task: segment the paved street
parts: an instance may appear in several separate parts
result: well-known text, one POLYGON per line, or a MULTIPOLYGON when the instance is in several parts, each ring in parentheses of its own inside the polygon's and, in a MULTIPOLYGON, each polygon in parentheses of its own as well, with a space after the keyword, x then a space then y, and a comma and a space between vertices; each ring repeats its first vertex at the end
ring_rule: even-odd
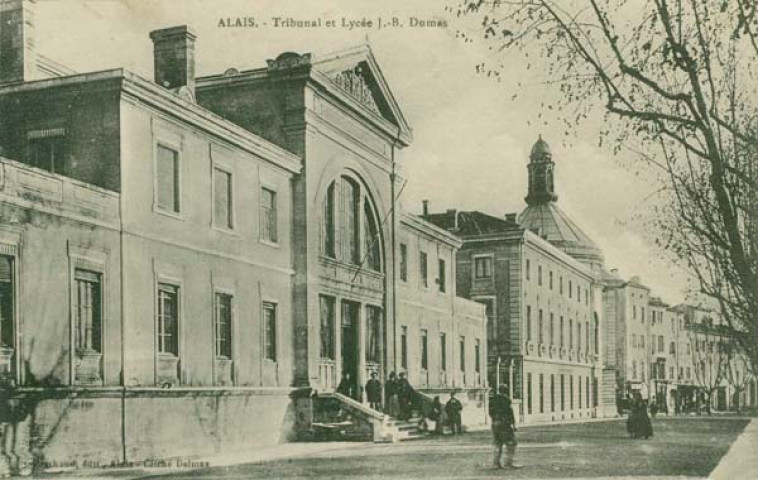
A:
POLYGON ((167 473, 156 472, 132 478, 212 478, 223 479, 303 477, 424 478, 456 477, 463 478, 601 478, 626 476, 704 478, 712 471, 748 422, 744 419, 689 417, 672 419, 658 418, 654 422, 655 436, 649 440, 632 440, 627 437, 624 423, 620 421, 524 428, 519 433, 518 463, 525 465, 519 471, 499 471, 491 468, 490 436, 488 432, 472 432, 459 437, 432 438, 398 444, 376 445, 371 444, 348 448, 337 446, 335 450, 323 451, 294 458, 244 465, 167 473))

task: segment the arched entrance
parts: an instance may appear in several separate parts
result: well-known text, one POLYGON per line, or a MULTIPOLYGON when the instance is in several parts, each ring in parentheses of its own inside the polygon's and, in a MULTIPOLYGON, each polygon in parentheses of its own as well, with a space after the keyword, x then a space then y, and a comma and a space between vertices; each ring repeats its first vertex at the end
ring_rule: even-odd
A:
POLYGON ((384 343, 386 337, 385 322, 385 250, 379 214, 369 188, 358 176, 346 170, 328 183, 323 190, 321 201, 319 273, 320 328, 321 352, 319 371, 319 384, 323 390, 336 390, 357 400, 364 400, 363 387, 372 372, 376 372, 379 379, 384 377, 385 350, 384 343))

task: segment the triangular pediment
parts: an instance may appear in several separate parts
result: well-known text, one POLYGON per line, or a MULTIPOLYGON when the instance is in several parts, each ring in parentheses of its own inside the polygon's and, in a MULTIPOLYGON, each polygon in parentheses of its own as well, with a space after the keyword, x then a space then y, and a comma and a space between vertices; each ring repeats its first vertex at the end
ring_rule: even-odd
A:
POLYGON ((402 141, 407 144, 411 141, 411 130, 378 65, 369 44, 359 46, 333 53, 317 59, 312 64, 314 69, 329 78, 333 85, 368 110, 394 125, 398 127, 402 141))

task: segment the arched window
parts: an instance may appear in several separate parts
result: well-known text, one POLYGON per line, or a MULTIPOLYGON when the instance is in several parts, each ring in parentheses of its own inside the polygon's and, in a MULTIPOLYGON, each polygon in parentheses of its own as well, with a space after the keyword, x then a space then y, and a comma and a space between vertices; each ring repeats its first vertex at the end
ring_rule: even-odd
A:
POLYGON ((366 255, 365 266, 375 271, 381 271, 381 253, 380 246, 381 240, 379 235, 379 231, 376 219, 371 206, 367 198, 364 201, 364 238, 366 255))
POLYGON ((381 236, 376 214, 372 203, 359 183, 350 177, 343 175, 329 185, 322 203, 321 236, 321 250, 323 255, 340 261, 376 271, 382 271, 381 246, 381 236))

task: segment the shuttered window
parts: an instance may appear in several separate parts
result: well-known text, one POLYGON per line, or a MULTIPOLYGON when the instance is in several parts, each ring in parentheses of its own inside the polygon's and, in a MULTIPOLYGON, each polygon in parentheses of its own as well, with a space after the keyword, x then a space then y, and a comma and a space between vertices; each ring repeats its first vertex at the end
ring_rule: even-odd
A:
POLYGON ((232 358, 232 296, 228 294, 216 293, 215 327, 216 341, 216 357, 232 358))
POLYGON ((214 168, 214 225, 228 229, 233 229, 233 219, 232 174, 221 169, 214 168))
POLYGON ((180 213, 179 161, 178 152, 162 145, 157 145, 156 172, 156 195, 157 207, 163 210, 176 213, 180 213))
POLYGON ((264 302, 263 305, 264 341, 264 354, 266 359, 276 362, 277 358, 277 313, 276 304, 269 302, 264 302))
POLYGON ((261 193, 260 215, 261 229, 261 238, 266 241, 273 243, 278 243, 277 220, 277 196, 276 192, 267 188, 262 188, 261 193))
POLYGON ((178 322, 179 318, 178 303, 178 288, 174 286, 166 284, 160 284, 158 290, 158 352, 163 353, 172 354, 178 357, 178 322))
POLYGON ((75 274, 74 313, 76 330, 75 335, 75 345, 78 350, 83 350, 101 352, 101 336, 102 320, 101 297, 101 279, 100 274, 86 270, 76 269, 75 274))

